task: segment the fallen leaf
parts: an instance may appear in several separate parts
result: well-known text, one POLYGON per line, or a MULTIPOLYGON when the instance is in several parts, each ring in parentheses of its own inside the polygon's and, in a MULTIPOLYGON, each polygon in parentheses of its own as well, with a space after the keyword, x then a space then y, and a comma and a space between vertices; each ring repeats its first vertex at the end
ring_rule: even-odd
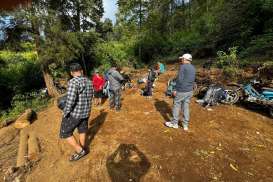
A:
POLYGON ((255 145, 258 147, 262 148, 266 148, 266 146, 262 145, 255 145))
POLYGON ((238 170, 234 165, 230 163, 230 167, 234 170, 238 172, 238 170))
POLYGON ((249 174, 247 175, 253 176, 255 175, 249 172, 246 173, 249 174))

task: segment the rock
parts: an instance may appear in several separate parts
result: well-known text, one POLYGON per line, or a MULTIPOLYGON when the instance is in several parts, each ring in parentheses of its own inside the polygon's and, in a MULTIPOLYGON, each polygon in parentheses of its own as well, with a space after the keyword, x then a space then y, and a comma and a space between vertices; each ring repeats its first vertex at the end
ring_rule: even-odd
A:
POLYGON ((11 167, 6 171, 5 175, 8 176, 10 176, 16 172, 18 168, 16 167, 11 167))
POLYGON ((36 113, 31 109, 27 109, 15 122, 14 127, 18 129, 20 129, 24 128, 32 123, 32 122, 35 118, 36 117, 36 113))

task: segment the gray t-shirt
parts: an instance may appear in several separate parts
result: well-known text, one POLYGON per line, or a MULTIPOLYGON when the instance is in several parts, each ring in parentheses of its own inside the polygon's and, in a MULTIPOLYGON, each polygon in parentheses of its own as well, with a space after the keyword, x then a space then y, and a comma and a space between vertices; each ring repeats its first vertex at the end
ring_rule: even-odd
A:
POLYGON ((112 68, 107 72, 107 75, 109 83, 110 90, 114 90, 113 91, 117 90, 121 88, 121 82, 125 79, 122 76, 116 69, 112 68))
POLYGON ((175 90, 178 92, 188 92, 193 91, 194 84, 195 80, 196 71, 193 65, 191 64, 183 64, 179 66, 181 67, 180 68, 177 76, 175 90))

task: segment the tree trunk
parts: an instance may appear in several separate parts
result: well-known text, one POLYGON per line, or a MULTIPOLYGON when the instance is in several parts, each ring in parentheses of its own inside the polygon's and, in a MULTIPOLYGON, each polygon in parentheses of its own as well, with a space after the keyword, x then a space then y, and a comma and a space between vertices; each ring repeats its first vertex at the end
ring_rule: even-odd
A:
POLYGON ((81 32, 81 15, 80 2, 76 2, 76 30, 77 32, 81 32))
POLYGON ((54 97, 56 97, 60 95, 58 91, 57 90, 57 89, 54 84, 53 79, 48 70, 47 69, 43 69, 43 75, 46 86, 47 87, 49 96, 54 97))

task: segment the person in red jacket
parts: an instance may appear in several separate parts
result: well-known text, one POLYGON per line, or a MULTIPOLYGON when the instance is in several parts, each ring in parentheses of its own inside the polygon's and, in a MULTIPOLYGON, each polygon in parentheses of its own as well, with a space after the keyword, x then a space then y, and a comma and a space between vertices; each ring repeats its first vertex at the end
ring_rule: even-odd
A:
POLYGON ((95 93, 94 91, 94 101, 95 105, 101 105, 102 101, 103 93, 103 89, 105 82, 105 80, 102 75, 101 77, 99 74, 99 72, 100 71, 96 70, 92 78, 93 85, 95 93))

